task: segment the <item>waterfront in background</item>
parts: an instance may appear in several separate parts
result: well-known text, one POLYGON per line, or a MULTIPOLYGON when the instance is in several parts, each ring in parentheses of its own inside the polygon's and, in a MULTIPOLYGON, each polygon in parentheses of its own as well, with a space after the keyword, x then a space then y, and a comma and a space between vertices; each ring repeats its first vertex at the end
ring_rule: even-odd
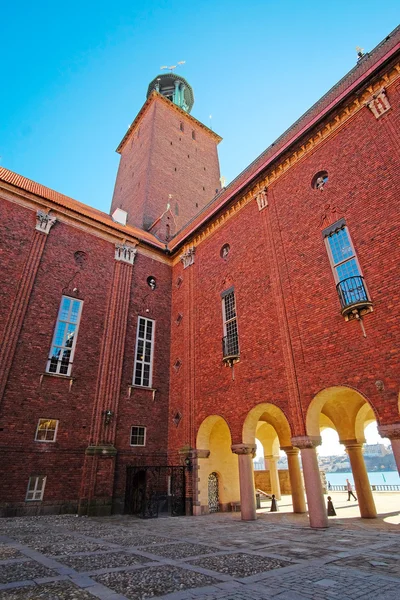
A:
MULTIPOLYGON (((368 472, 369 482, 370 480, 371 485, 400 485, 400 479, 399 475, 397 471, 388 471, 386 472, 368 472)), ((345 485, 347 477, 353 484, 354 480, 352 472, 342 472, 338 473, 326 472, 326 480, 332 485, 345 485)))

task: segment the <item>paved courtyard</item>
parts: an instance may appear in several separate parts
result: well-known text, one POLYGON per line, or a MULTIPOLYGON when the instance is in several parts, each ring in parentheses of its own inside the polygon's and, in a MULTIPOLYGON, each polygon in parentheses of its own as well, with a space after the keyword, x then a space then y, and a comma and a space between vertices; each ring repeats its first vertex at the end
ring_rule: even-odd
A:
POLYGON ((288 498, 282 498, 280 513, 271 513, 266 509, 259 511, 257 522, 241 522, 239 513, 216 514, 197 518, 169 518, 142 520, 127 515, 104 518, 80 518, 73 516, 26 517, 0 520, 0 600, 115 600, 151 598, 213 600, 260 600, 272 598, 282 600, 368 599, 379 600, 398 600, 400 596, 400 493, 381 497, 377 505, 386 504, 386 513, 375 520, 362 520, 357 517, 357 503, 346 503, 342 495, 332 494, 338 515, 327 530, 311 530, 306 516, 291 514, 288 498))

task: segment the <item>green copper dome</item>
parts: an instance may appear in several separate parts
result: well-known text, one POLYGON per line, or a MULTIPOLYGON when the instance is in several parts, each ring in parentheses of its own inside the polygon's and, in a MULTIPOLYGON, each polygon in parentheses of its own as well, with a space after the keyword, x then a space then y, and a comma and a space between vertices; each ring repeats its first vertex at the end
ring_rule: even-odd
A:
POLYGON ((172 102, 187 112, 190 113, 194 103, 194 96, 192 88, 184 78, 172 72, 168 73, 164 73, 159 75, 150 82, 146 97, 148 98, 155 89, 157 91, 166 97, 172 102))

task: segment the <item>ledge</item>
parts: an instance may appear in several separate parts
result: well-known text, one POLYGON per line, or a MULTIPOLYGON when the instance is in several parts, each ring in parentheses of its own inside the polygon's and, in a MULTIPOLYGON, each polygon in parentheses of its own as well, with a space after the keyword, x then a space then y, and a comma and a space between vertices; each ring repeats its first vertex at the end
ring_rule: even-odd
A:
POLYGON ((133 385, 129 385, 128 388, 128 396, 131 397, 132 391, 133 390, 139 390, 148 391, 152 392, 153 400, 154 402, 156 393, 158 391, 156 388, 152 388, 143 386, 133 385))
POLYGON ((110 445, 103 444, 103 445, 92 446, 88 446, 85 451, 85 454, 89 456, 98 455, 112 457, 116 456, 117 452, 117 450, 114 446, 110 445))

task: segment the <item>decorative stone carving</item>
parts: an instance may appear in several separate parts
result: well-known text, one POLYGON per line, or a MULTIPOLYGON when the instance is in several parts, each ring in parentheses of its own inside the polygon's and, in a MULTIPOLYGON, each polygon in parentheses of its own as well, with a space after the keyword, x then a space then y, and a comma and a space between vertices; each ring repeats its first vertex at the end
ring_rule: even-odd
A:
POLYGON ((136 257, 137 251, 134 247, 123 244, 115 244, 115 260, 121 261, 133 265, 136 257))
POLYGON ((320 228, 323 229, 339 221, 340 215, 344 213, 343 209, 342 209, 336 205, 326 204, 324 207, 324 211, 321 216, 320 223, 320 228))
POLYGON ((388 97, 387 97, 385 88, 383 88, 373 95, 371 99, 366 103, 367 107, 371 110, 376 119, 380 118, 383 114, 387 112, 391 107, 388 97))
POLYGON ((375 381, 375 384, 377 391, 384 391, 385 387, 384 382, 382 380, 379 380, 375 381))
POLYGON ((192 248, 188 248, 181 256, 180 259, 183 264, 184 269, 185 269, 194 263, 195 247, 190 247, 192 248))
POLYGON ((57 219, 44 212, 38 209, 36 217, 36 224, 35 229, 43 233, 48 234, 51 228, 55 223, 57 219))
POLYGON ((321 444, 322 440, 320 436, 298 436, 291 439, 293 446, 300 449, 300 450, 314 448, 321 444))
POLYGON ((379 433, 382 437, 386 437, 392 440, 396 440, 400 439, 400 423, 393 423, 395 424, 379 425, 378 428, 379 433))
POLYGON ((172 420, 177 428, 182 418, 182 414, 178 411, 174 416, 172 420))
POLYGON ((267 188, 262 189, 264 190, 259 191, 255 197, 258 207, 259 211, 260 211, 268 206, 268 199, 267 188))
POLYGON ((256 452, 256 445, 254 444, 236 444, 231 446, 231 452, 240 455, 252 455, 254 459, 256 452))

